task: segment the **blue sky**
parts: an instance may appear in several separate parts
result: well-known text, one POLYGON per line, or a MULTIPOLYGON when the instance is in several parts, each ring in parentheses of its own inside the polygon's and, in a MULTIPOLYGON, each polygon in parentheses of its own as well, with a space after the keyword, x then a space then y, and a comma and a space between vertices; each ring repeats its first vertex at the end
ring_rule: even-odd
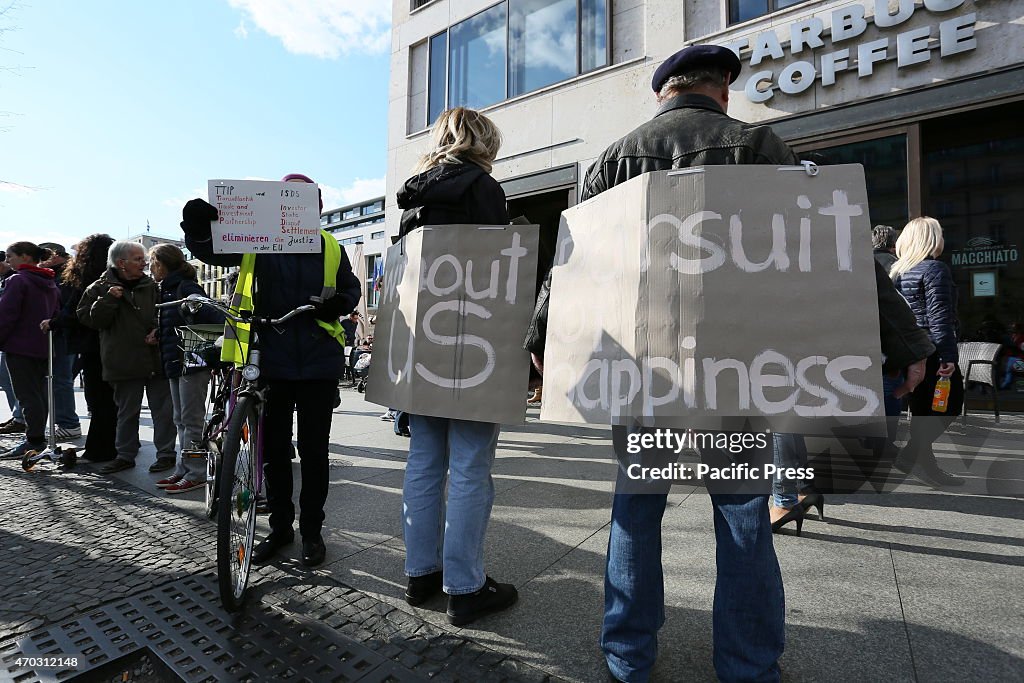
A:
MULTIPOLYGON (((385 173, 390 1, 384 0, 194 0, 157 2, 126 0, 18 0, 0 19, 0 247, 19 239, 62 242, 68 249, 80 236, 104 231, 120 239, 144 231, 148 220, 155 235, 179 236, 180 206, 192 196, 204 196, 207 178, 279 178, 288 172, 304 172, 322 185, 327 208, 383 194, 385 173)), ((1 12, 11 0, 0 0, 1 12)))

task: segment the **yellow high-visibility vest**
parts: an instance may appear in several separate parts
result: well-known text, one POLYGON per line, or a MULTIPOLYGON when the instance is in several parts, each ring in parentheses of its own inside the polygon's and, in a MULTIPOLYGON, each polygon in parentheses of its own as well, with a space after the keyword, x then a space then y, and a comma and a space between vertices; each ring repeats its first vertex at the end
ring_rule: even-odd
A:
MULTIPOLYGON (((221 360, 240 366, 246 362, 251 335, 251 325, 247 323, 235 323, 228 321, 225 325, 224 342, 221 352, 221 360)), ((244 254, 230 305, 236 311, 244 310, 253 311, 253 286, 255 279, 255 262, 256 254, 244 254)), ((320 232, 325 246, 324 259, 323 287, 320 297, 324 302, 335 294, 337 282, 337 272, 341 262, 341 246, 332 234, 322 230, 320 232)), ((317 319, 317 324, 321 327, 344 348, 346 342, 344 330, 339 320, 328 322, 317 319)))

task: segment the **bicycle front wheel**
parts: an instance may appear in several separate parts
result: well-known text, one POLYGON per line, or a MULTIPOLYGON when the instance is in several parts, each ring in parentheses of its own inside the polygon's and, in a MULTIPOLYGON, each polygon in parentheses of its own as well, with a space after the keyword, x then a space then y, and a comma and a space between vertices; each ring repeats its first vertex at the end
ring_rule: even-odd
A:
POLYGON ((259 432, 259 403, 254 397, 243 396, 237 402, 231 414, 223 442, 223 450, 218 474, 217 535, 217 556, 219 592, 225 609, 232 612, 239 610, 243 604, 251 566, 256 524, 256 469, 261 438, 259 432))

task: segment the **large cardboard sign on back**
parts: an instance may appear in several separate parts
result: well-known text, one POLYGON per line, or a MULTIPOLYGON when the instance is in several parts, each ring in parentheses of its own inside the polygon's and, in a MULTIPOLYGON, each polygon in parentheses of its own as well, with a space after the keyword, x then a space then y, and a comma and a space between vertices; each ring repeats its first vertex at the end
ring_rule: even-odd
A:
POLYGON ((716 429, 747 422, 728 418, 768 418, 753 423, 781 431, 830 434, 839 423, 878 423, 883 415, 877 299, 864 174, 860 165, 821 167, 815 176, 801 167, 719 166, 644 174, 563 212, 553 274, 546 347, 542 419, 565 422, 641 424, 716 429))
POLYGON ((374 403, 416 414, 500 423, 524 422, 530 358, 522 346, 535 301, 538 237, 537 225, 475 226, 426 226, 411 233, 387 251, 381 298, 378 309, 371 370, 365 395, 374 403))

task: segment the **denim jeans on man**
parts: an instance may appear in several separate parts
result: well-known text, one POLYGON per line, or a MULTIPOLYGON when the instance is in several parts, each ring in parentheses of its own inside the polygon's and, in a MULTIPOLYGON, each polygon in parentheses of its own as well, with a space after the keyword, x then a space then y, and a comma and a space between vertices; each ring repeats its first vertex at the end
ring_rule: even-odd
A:
MULTIPOLYGON (((710 494, 715 529, 717 574, 713 610, 714 666, 719 680, 727 683, 734 681, 779 681, 780 674, 777 662, 784 649, 784 593, 781 574, 774 549, 766 495, 710 494)), ((661 526, 671 482, 655 481, 642 485, 628 479, 620 465, 613 504, 605 584, 605 613, 600 642, 610 671, 616 678, 633 683, 648 680, 657 655, 657 633, 665 621, 661 526)), ((623 432, 625 427, 612 427, 616 431, 623 432)))
POLYGON ((6 354, 0 351, 0 388, 5 395, 14 420, 23 423, 25 422, 21 406, 16 397, 6 362, 6 354))
POLYGON ((73 380, 73 369, 76 355, 67 353, 67 344, 63 335, 59 333, 54 333, 53 383, 54 421, 57 427, 68 429, 80 428, 80 422, 76 407, 73 380))
POLYGON ((403 489, 403 529, 406 548, 406 574, 411 577, 422 576, 443 570, 443 590, 451 596, 478 591, 485 583, 483 552, 485 535, 494 498, 494 489, 491 473, 500 428, 498 424, 415 415, 410 415, 411 439, 403 489), (446 473, 448 477, 448 498, 445 504, 444 488, 446 473))

